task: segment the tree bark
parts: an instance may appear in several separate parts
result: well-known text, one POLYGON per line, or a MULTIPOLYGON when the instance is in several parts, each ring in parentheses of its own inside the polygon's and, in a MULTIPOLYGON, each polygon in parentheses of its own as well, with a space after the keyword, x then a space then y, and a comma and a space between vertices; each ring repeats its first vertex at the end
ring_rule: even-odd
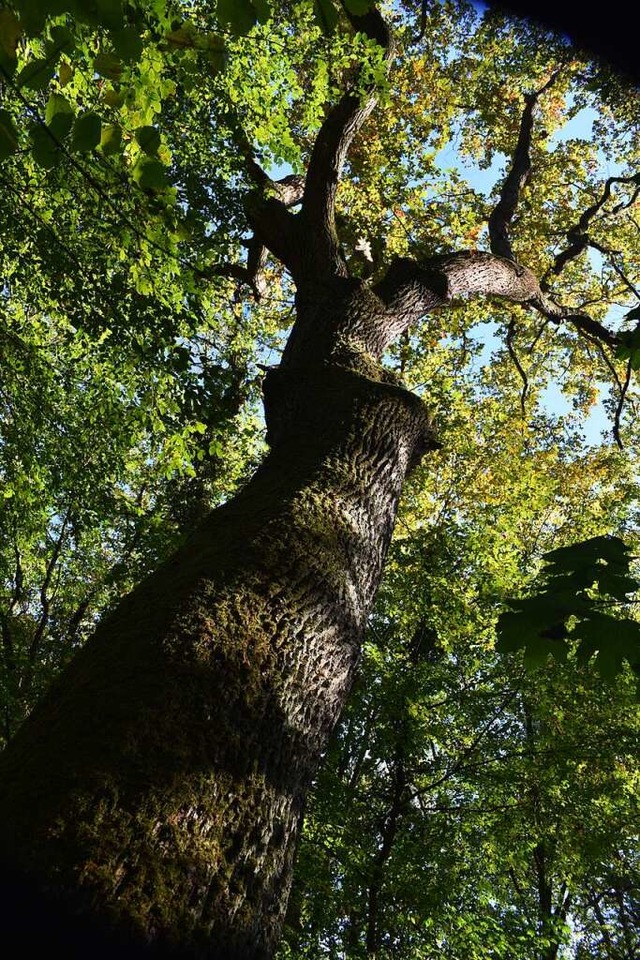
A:
MULTIPOLYGON (((307 791, 352 683, 363 629, 378 586, 404 477, 431 442, 430 420, 421 402, 383 372, 374 358, 342 343, 342 349, 303 351, 267 375, 264 393, 270 455, 239 495, 212 514, 190 540, 109 615, 16 736, 1 761, 0 828, 13 895, 7 923, 22 924, 35 895, 51 903, 50 916, 67 917, 57 928, 68 956, 86 955, 87 937, 105 949, 185 957, 265 960, 273 955, 285 912, 293 858, 307 791)), ((340 329, 348 315, 365 340, 368 326, 378 331, 382 313, 357 282, 343 280, 313 305, 314 325, 321 314, 323 331, 340 329)))

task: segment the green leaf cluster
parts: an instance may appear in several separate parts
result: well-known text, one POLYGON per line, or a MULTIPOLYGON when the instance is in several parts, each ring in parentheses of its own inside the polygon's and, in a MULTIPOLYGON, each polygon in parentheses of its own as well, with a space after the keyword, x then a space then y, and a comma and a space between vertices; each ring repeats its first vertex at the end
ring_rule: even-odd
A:
POLYGON ((620 616, 620 610, 629 608, 630 596, 640 591, 640 582, 631 572, 631 549, 618 537, 600 536, 551 551, 543 555, 545 565, 541 578, 544 586, 540 592, 520 599, 507 601, 513 609, 501 615, 497 624, 498 640, 496 646, 501 653, 524 649, 526 662, 536 665, 550 655, 562 659, 572 651, 580 664, 592 660, 602 677, 611 678, 621 671, 625 660, 640 675, 640 624, 636 619, 620 616))

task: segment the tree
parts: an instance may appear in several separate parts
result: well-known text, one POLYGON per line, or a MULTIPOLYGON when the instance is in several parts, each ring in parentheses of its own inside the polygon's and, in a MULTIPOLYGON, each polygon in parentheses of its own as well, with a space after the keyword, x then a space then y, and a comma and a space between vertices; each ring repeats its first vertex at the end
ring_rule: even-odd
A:
MULTIPOLYGON (((268 289, 295 289, 295 321, 279 364, 263 378, 269 455, 240 491, 199 524, 181 546, 107 615, 13 739, 2 758, 4 782, 11 785, 1 802, 5 848, 18 885, 33 884, 60 910, 113 930, 118 941, 196 956, 269 957, 280 935, 305 797, 354 679, 363 631, 379 583, 404 478, 437 443, 430 410, 381 361, 396 342, 411 350, 410 328, 428 315, 451 315, 454 329, 475 297, 492 297, 520 383, 523 414, 533 389, 518 354, 518 338, 545 339, 549 359, 566 347, 586 406, 586 382, 603 364, 619 381, 613 423, 619 442, 632 369, 637 365, 633 207, 639 183, 632 167, 590 184, 584 174, 596 155, 566 146, 548 154, 532 136, 537 111, 551 133, 591 90, 608 105, 611 148, 635 155, 618 123, 631 109, 614 82, 575 60, 564 44, 519 27, 523 45, 509 62, 512 36, 499 20, 476 31, 472 9, 434 7, 419 57, 408 54, 416 27, 398 12, 395 33, 374 6, 351 0, 340 10, 328 1, 315 4, 315 17, 334 36, 330 69, 324 51, 304 66, 305 44, 320 44, 307 3, 283 7, 281 21, 252 29, 270 13, 262 2, 195 7, 186 22, 162 4, 58 3, 53 10, 24 2, 3 13, 3 73, 12 98, 0 117, 3 155, 14 171, 46 171, 47 188, 29 215, 38 221, 37 233, 14 227, 9 233, 10 289, 4 294, 13 319, 34 303, 46 306, 46 327, 57 314, 95 342, 108 331, 131 354, 190 368, 190 342, 205 311, 199 283, 244 284, 263 300, 268 289), (430 214, 429 185, 412 183, 416 169, 428 180, 433 164, 424 143, 438 150, 455 122, 468 152, 489 164, 496 149, 511 157, 490 213, 480 194, 430 214), (460 116, 449 95, 461 78, 447 61, 453 37, 477 117, 460 116), (579 178, 547 215, 544 205, 555 176, 564 165, 579 178), (259 32, 289 45, 277 60, 250 48, 259 32), (56 246, 50 225, 52 208, 81 240, 56 246), (267 164, 287 160, 301 171, 276 179, 255 158, 257 144, 267 164), (102 205, 103 217, 70 201, 87 183, 102 205), (489 59, 504 63, 503 109, 497 110, 489 59), (389 97, 389 123, 365 126, 380 94, 389 97), (607 309, 621 299, 626 318, 619 332, 610 330, 607 309), (107 274, 122 309, 101 302, 102 276, 107 274), (41 264, 37 281, 25 274, 25 246, 41 264), (431 119, 411 91, 431 89, 431 119), (385 172, 396 203, 383 204, 385 156, 394 161, 385 172), (290 97, 274 101, 284 75, 295 87, 290 97), (346 75, 347 91, 334 98, 335 70, 346 75), (387 73, 397 55, 399 77, 387 92, 387 73), (590 249, 603 257, 601 270, 586 267, 590 249), (246 265, 225 262, 246 243, 246 265), (218 165, 202 144, 210 138, 220 150, 218 165), (262 69, 267 79, 258 97, 251 86, 262 69), (226 27, 248 38, 220 39, 226 27), (336 190, 348 161, 339 208, 336 190), (489 233, 476 250, 484 219, 489 233), (566 331, 551 339, 551 324, 566 331)), ((186 394, 206 411, 246 374, 235 350, 221 371, 201 376, 186 394)), ((5 651, 12 652, 16 624, 4 617, 5 651)), ((18 181, 11 180, 21 226, 25 219, 18 181)), ((57 521, 59 543, 76 509, 57 521)), ((15 605, 21 601, 18 558, 13 579, 15 605)), ((191 421, 216 432, 224 418, 191 421)))

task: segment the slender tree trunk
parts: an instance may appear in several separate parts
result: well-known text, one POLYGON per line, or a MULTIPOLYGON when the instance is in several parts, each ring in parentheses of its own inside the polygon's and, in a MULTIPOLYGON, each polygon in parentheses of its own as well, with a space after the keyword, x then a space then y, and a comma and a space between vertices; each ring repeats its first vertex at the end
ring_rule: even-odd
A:
MULTIPOLYGON (((79 915, 82 929, 111 931, 136 954, 151 943, 157 952, 192 958, 271 958, 280 933, 306 793, 352 683, 363 628, 378 585, 404 477, 430 441, 429 421, 420 401, 380 372, 371 358, 329 359, 325 350, 311 353, 312 362, 291 361, 265 378, 265 403, 270 453, 252 480, 236 498, 212 514, 187 544, 110 614, 18 734, 3 757, 0 820, 8 863, 26 882, 16 888, 52 898, 55 910, 79 915)), ((325 330, 338 328, 348 314, 366 330, 368 308, 351 283, 346 303, 324 302, 325 330)))

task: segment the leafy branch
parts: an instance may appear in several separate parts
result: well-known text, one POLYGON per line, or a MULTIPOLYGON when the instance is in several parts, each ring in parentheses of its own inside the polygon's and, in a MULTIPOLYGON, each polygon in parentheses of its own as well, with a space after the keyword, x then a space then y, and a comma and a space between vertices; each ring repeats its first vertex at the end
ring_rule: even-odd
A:
POLYGON ((631 596, 640 590, 640 581, 632 574, 630 566, 633 559, 628 546, 618 537, 599 536, 544 554, 545 567, 541 577, 541 589, 531 596, 507 601, 511 609, 501 614, 498 621, 496 649, 503 654, 524 649, 525 663, 534 667, 544 663, 549 656, 562 661, 572 652, 579 664, 592 663, 604 679, 612 679, 621 672, 626 660, 640 681, 640 623, 635 619, 615 615, 610 611, 630 606, 631 596))

